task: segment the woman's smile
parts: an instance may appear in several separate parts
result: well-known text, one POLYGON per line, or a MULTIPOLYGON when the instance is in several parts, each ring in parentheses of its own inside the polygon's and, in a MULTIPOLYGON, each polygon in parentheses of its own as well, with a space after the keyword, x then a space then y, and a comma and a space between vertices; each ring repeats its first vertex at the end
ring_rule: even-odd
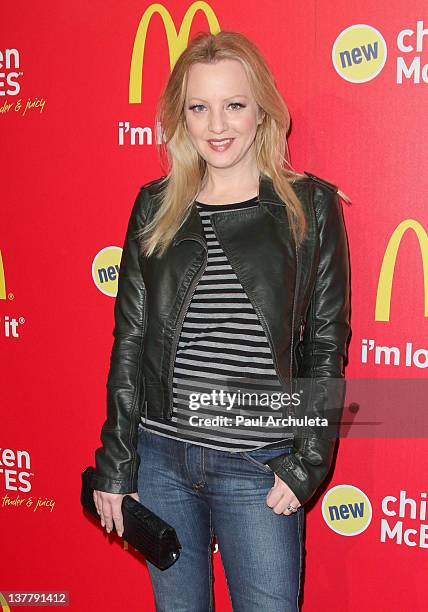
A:
POLYGON ((207 141, 211 149, 217 152, 221 152, 225 151, 229 149, 234 140, 234 139, 230 138, 229 139, 217 140, 209 140, 207 141))

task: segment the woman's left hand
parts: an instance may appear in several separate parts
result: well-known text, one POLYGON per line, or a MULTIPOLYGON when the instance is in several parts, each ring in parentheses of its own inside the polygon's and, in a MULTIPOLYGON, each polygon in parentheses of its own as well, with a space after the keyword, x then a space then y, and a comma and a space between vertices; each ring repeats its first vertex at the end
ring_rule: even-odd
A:
POLYGON ((268 494, 266 500, 268 506, 271 507, 276 514, 281 514, 290 515, 296 512, 301 505, 294 493, 282 479, 275 473, 275 482, 268 494))

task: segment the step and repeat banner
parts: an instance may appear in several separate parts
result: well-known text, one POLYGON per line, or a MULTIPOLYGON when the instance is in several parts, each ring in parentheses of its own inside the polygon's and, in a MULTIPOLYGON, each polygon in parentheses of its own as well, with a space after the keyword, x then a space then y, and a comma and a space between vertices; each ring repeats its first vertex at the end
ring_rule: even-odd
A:
MULTIPOLYGON (((163 133, 154 120, 155 105, 175 61, 193 35, 200 31, 237 30, 249 36, 265 55, 293 117, 289 142, 292 164, 338 185, 353 201, 343 207, 351 254, 352 306, 352 336, 346 373, 349 385, 344 417, 353 424, 341 439, 334 471, 307 513, 303 609, 307 611, 426 610, 428 562, 428 414, 424 385, 428 370, 428 172, 426 167, 428 72, 428 7, 422 0, 347 3, 331 0, 245 2, 245 6, 218 0, 207 2, 82 1, 46 0, 42 3, 5 3, 0 24, 0 120, 1 148, 0 290, 1 408, 0 451, 0 505, 1 545, 0 604, 5 611, 42 603, 83 611, 156 609, 145 559, 114 534, 108 535, 84 514, 80 506, 80 472, 93 462, 106 409, 106 382, 113 337, 113 309, 125 230, 139 187, 162 174, 156 150, 163 133)), ((219 549, 213 548, 216 610, 231 610, 219 549)))

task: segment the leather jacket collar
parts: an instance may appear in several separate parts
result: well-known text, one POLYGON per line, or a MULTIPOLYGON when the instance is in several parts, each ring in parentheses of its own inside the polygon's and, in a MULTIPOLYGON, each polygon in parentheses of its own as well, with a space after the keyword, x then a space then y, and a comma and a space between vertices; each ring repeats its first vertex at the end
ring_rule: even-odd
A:
MULTIPOLYGON (((193 203, 190 214, 177 232, 173 243, 177 244, 183 240, 189 239, 204 240, 203 230, 198 211, 195 203, 193 203)), ((259 178, 259 187, 258 198, 259 206, 263 207, 269 204, 273 204, 282 208, 279 210, 271 207, 270 213, 280 218, 282 214, 281 210, 285 206, 279 198, 274 189, 272 180, 267 175, 261 174, 259 178)), ((222 210, 217 212, 213 214, 221 214, 222 210)), ((227 211, 228 214, 235 211, 227 211)))

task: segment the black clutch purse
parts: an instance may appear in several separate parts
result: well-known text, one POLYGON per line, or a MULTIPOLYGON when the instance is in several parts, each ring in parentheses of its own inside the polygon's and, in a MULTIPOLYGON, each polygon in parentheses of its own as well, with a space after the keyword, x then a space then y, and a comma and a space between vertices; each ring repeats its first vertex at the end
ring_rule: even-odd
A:
MULTIPOLYGON (((167 523, 150 510, 129 495, 124 495, 122 502, 122 509, 124 529, 123 538, 145 557, 149 561, 161 570, 165 570, 175 563, 179 557, 181 546, 174 528, 167 523)), ((100 520, 93 497, 93 488, 90 482, 95 471, 94 467, 87 467, 82 473, 81 503, 84 509, 100 520)))

